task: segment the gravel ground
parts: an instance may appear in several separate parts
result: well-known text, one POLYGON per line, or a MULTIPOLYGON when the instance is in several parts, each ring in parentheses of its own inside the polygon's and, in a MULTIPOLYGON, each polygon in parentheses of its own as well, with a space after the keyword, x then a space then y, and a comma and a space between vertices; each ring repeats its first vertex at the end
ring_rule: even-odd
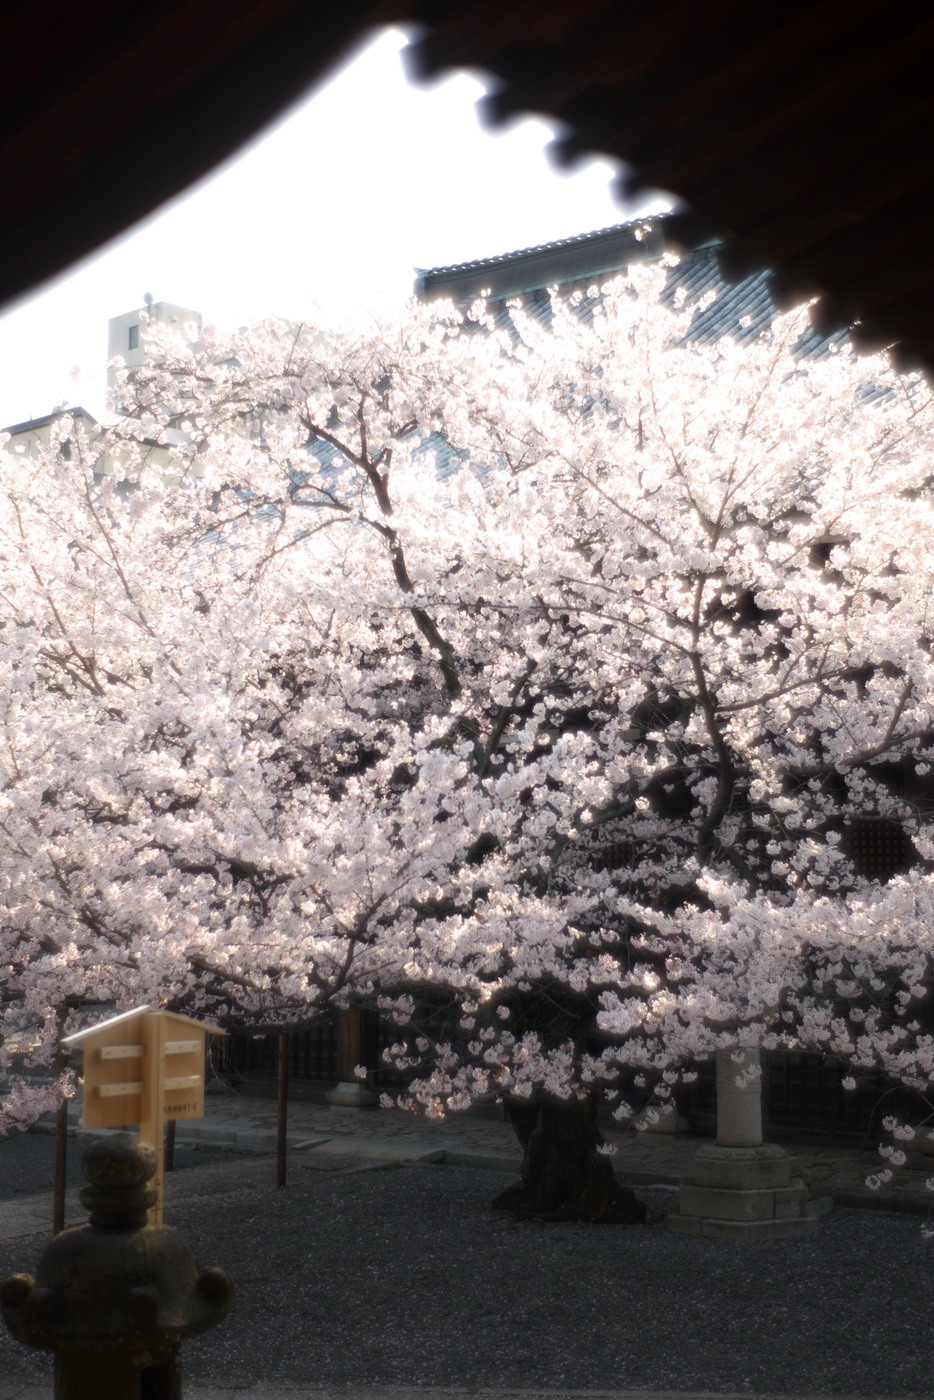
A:
MULTIPOLYGON (((193 1382, 226 1384, 277 1383, 628 1390, 930 1396, 934 1341, 930 1304, 934 1243, 925 1241, 916 1221, 838 1211, 813 1239, 757 1244, 702 1240, 667 1233, 662 1226, 671 1194, 646 1190, 650 1221, 639 1227, 515 1224, 490 1211, 488 1202, 509 1178, 442 1166, 406 1166, 390 1170, 310 1170, 293 1156, 289 1188, 276 1192, 269 1158, 185 1173, 174 1181, 166 1218, 184 1230, 201 1261, 228 1269, 238 1289, 238 1309, 220 1329, 185 1345, 186 1373, 193 1382)), ((0 1275, 35 1267, 43 1236, 0 1244, 0 1275)), ((48 1371, 46 1361, 1 1335, 0 1372, 48 1371)))

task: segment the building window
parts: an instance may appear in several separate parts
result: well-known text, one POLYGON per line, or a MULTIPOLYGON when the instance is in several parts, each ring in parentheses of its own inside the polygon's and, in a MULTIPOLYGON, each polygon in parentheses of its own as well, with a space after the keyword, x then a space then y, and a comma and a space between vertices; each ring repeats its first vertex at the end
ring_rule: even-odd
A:
POLYGON ((851 819, 846 832, 846 851, 858 875, 885 883, 895 875, 911 868, 917 858, 917 852, 899 821, 886 818, 860 817, 851 819))
POLYGON ((138 349, 139 337, 139 326, 138 325, 131 325, 128 330, 128 349, 133 350, 138 349))

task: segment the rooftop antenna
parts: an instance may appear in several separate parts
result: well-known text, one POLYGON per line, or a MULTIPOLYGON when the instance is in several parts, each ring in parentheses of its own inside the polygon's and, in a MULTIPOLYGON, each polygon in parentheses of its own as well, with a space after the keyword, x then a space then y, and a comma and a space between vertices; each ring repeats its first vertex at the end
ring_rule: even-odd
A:
POLYGON ((144 293, 143 299, 145 304, 147 308, 151 307, 153 300, 153 294, 148 291, 144 293))

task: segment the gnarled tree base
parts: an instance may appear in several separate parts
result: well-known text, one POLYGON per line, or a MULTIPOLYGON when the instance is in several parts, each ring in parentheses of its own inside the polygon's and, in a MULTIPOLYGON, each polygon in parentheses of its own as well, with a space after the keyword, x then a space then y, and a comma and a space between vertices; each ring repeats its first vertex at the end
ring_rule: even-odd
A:
POLYGON ((511 1211, 515 1216, 555 1221, 587 1221, 595 1223, 628 1224, 644 1222, 646 1209, 631 1190, 619 1184, 609 1159, 596 1150, 604 1142, 597 1126, 594 1107, 580 1100, 560 1100, 544 1096, 534 1101, 510 1100, 506 1103, 510 1119, 524 1149, 520 1182, 504 1191, 493 1202, 493 1208, 511 1211))

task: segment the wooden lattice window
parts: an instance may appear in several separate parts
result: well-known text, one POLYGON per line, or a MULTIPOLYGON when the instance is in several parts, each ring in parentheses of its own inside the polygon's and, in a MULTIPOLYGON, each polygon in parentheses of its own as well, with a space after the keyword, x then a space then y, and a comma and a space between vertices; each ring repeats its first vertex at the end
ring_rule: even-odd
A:
POLYGON ((910 868, 916 859, 916 852, 901 823, 892 818, 853 818, 847 827, 846 849, 858 875, 883 882, 910 868))

